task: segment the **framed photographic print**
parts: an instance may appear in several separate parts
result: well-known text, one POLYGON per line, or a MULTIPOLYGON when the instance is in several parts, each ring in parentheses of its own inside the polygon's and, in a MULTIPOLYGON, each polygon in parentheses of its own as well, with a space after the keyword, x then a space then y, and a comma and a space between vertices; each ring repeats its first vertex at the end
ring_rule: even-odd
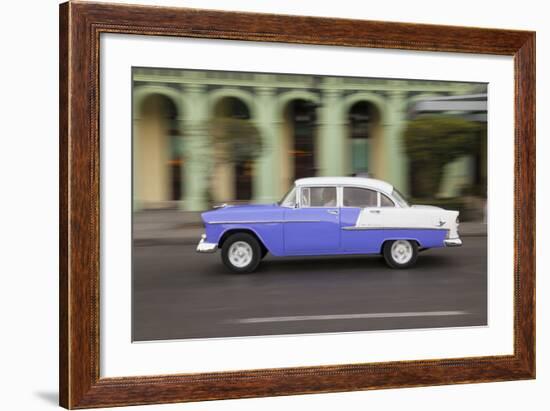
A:
POLYGON ((70 2, 60 5, 60 404, 68 409, 527 379, 535 377, 535 37, 534 32, 139 6, 70 2))

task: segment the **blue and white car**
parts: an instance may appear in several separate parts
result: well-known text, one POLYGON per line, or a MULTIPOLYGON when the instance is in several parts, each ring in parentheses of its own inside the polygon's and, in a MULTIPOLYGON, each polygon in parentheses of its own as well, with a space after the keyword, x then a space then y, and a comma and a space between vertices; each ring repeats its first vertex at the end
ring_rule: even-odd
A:
POLYGON ((261 260, 268 252, 275 256, 299 256, 377 254, 383 255, 387 264, 393 268, 407 268, 415 263, 419 250, 442 247, 453 247, 463 245, 458 233, 458 211, 451 211, 432 206, 409 205, 402 195, 389 183, 376 179, 353 177, 316 177, 299 179, 279 203, 264 205, 225 205, 213 210, 202 213, 205 229, 196 251, 210 253, 221 249, 222 262, 233 272, 252 272, 257 268, 261 260))

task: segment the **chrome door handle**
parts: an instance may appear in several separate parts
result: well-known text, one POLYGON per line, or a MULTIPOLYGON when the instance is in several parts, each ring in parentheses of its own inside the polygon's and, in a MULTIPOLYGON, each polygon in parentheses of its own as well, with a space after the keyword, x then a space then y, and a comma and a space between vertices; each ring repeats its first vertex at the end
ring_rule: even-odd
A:
POLYGON ((370 210, 370 213, 374 213, 379 214, 380 212, 380 210, 370 210))
POLYGON ((326 211, 330 214, 337 215, 339 214, 339 211, 337 210, 328 210, 326 211))

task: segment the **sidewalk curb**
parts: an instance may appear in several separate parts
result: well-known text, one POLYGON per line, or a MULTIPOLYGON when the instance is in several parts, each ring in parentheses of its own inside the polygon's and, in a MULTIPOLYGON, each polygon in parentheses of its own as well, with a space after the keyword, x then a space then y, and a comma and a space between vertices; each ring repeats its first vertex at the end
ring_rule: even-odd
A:
POLYGON ((169 245, 197 245, 200 239, 172 238, 153 238, 149 239, 137 239, 133 241, 133 246, 138 247, 156 246, 169 245))

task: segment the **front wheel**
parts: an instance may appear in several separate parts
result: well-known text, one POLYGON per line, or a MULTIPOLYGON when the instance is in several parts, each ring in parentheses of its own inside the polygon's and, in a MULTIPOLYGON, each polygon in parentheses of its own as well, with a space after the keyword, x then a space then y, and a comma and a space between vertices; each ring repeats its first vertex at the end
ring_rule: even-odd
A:
POLYGON ((392 268, 407 268, 412 266, 416 261, 418 254, 418 246, 415 241, 403 240, 395 240, 391 241, 387 241, 384 245, 383 250, 383 255, 388 266, 392 268))
POLYGON ((223 244, 221 255, 224 265, 232 271, 239 273, 249 273, 254 271, 257 267, 261 259, 262 250, 260 244, 254 236, 246 233, 239 233, 231 235, 223 244))

